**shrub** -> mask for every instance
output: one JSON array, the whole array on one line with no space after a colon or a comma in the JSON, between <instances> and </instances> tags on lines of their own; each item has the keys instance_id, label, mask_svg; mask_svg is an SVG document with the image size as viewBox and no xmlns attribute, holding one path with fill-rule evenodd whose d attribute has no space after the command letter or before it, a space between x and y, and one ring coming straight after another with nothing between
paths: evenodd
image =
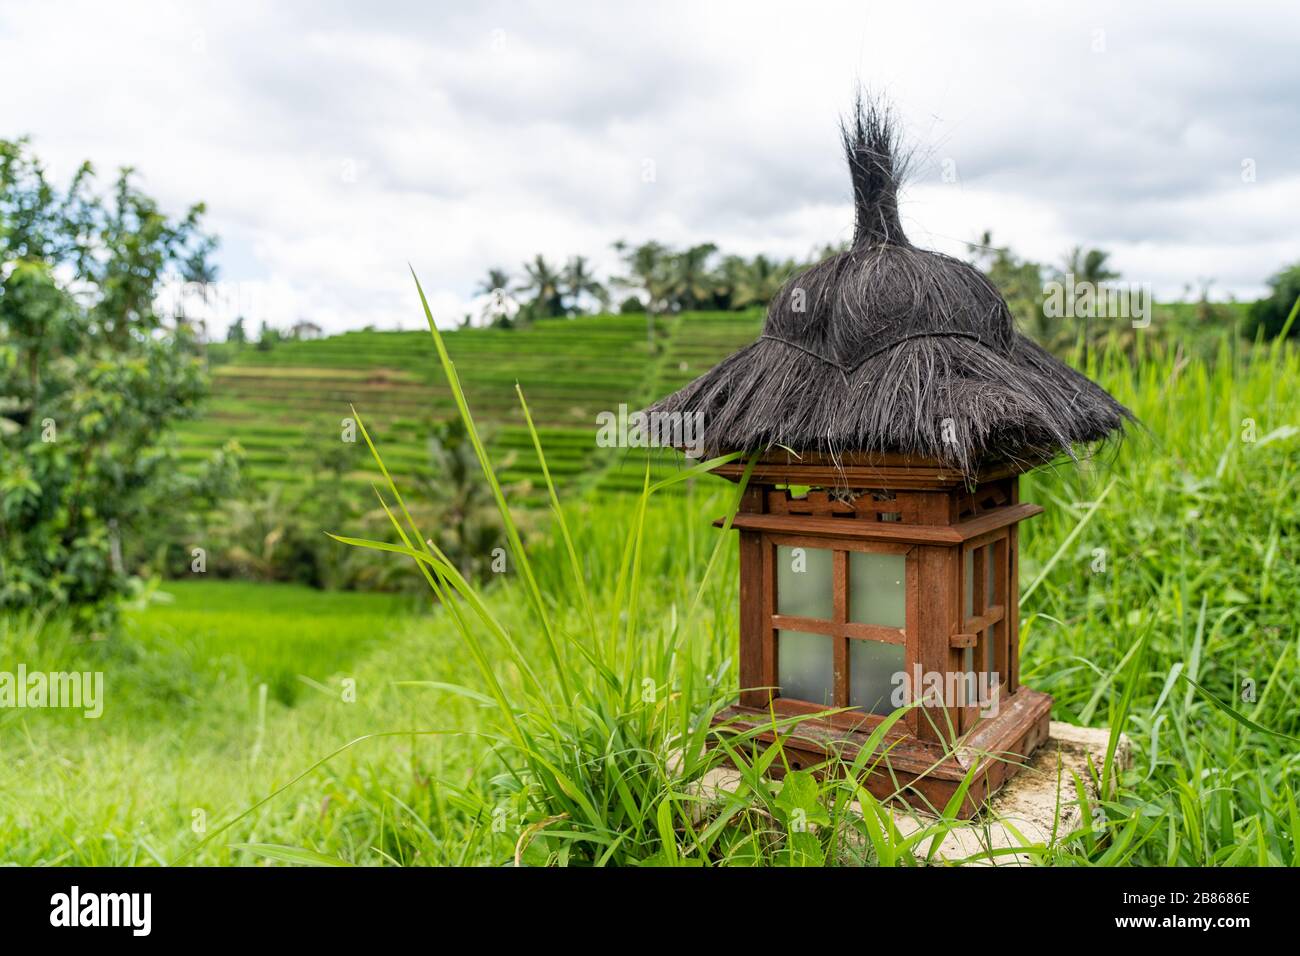
<instances>
[{"instance_id":1,"label":"shrub","mask_svg":"<svg viewBox=\"0 0 1300 956\"><path fill-rule=\"evenodd\" d=\"M211 278L205 259L215 243L198 228L203 206L194 206L179 222L170 219L121 172L108 201L91 192L93 169L83 164L64 193L51 185L24 141L0 142L0 609L67 603L76 606L78 617L98 628L112 616L113 600L133 589L122 555L122 536L142 523L159 519L154 509L177 496L166 489L180 478L161 440L170 422L189 413L205 389L195 335L183 321L167 325L152 305L164 276L174 273L187 282Z\"/></svg>"},{"instance_id":2,"label":"shrub","mask_svg":"<svg viewBox=\"0 0 1300 956\"><path fill-rule=\"evenodd\" d=\"M1272 339L1281 334L1293 309L1300 298L1300 262L1279 272L1269 280L1271 294L1255 303L1251 310L1247 332L1252 338L1262 332L1265 339ZM1300 323L1292 322L1288 331L1289 336L1300 335Z\"/></svg>"}]
</instances>

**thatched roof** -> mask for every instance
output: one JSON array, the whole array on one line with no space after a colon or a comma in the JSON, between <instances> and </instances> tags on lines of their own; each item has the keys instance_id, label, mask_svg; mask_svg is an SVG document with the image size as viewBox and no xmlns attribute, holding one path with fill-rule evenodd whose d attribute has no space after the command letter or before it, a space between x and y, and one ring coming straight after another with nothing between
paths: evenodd
<instances>
[{"instance_id":1,"label":"thatched roof","mask_svg":"<svg viewBox=\"0 0 1300 956\"><path fill-rule=\"evenodd\" d=\"M1017 332L1004 298L980 271L964 261L913 246L903 232L896 203L901 159L888 114L880 106L859 104L843 131L855 199L856 225L852 245L792 278L771 302L762 336L680 390L656 403L648 411L702 413L705 452L756 451L778 446L839 456L850 453L897 453L938 460L970 474L990 461L1043 462L1119 432L1131 414L1103 389Z\"/></svg>"}]
</instances>

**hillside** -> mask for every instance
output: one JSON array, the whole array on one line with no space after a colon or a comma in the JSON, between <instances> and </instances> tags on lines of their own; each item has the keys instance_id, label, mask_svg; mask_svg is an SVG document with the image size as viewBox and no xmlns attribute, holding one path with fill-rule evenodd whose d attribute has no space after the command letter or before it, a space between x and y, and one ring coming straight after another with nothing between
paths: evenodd
<instances>
[{"instance_id":1,"label":"hillside","mask_svg":"<svg viewBox=\"0 0 1300 956\"><path fill-rule=\"evenodd\" d=\"M760 333L761 312L689 313L658 318L654 354L649 351L645 316L594 316L542 321L522 330L465 329L443 333L449 351L503 481L525 483L519 499L536 503L545 489L515 390L521 384L556 482L569 492L594 487L609 491L639 488L644 472L644 454L596 447L597 413L641 406L687 382ZM341 449L352 461L347 480L365 485L380 478L361 439L351 445L341 442L341 424L355 406L395 475L408 474L428 462L422 439L430 422L455 416L453 402L428 333L358 331L311 341L288 341L262 352L248 345L212 371L212 393L201 416L178 429L182 461L193 466L229 440L237 440L246 452L248 472L256 480L293 482ZM679 466L678 455L652 453L652 473L661 474Z\"/></svg>"},{"instance_id":2,"label":"hillside","mask_svg":"<svg viewBox=\"0 0 1300 956\"><path fill-rule=\"evenodd\" d=\"M644 476L644 452L596 447L597 414L625 405L634 410L686 383L760 334L762 312L686 312L657 319L653 355L648 347L645 315L603 315L541 321L521 330L467 329L443 332L476 420L487 436L493 462L504 481L519 486L512 498L522 504L541 504L545 487L514 387L519 382L540 433L550 470L560 488L570 494L587 490L622 491L639 489ZM316 340L285 341L263 352L252 346L213 352L227 361L212 368L212 394L199 418L183 424L178 430L182 461L194 466L227 441L237 440L246 452L248 475L261 482L294 482L342 451L351 464L346 480L365 486L379 478L363 442L345 446L340 440L342 420L356 407L396 476L407 476L428 464L423 439L430 422L454 417L453 401L427 331L358 331ZM1210 357L1227 327L1241 322L1247 304L1216 304L1208 322L1197 303L1159 304L1151 328L1139 332L1122 325L1117 334L1176 342ZM680 455L651 452L652 478L682 466Z\"/></svg>"}]
</instances>

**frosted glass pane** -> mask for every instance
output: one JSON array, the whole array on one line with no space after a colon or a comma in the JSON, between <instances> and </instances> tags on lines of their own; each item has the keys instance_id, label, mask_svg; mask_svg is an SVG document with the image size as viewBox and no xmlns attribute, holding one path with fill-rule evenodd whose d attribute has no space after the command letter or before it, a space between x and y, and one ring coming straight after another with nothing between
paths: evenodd
<instances>
[{"instance_id":1,"label":"frosted glass pane","mask_svg":"<svg viewBox=\"0 0 1300 956\"><path fill-rule=\"evenodd\" d=\"M992 607L996 602L996 558L998 549L996 545L990 545L985 548L985 560L987 579L987 590L986 607Z\"/></svg>"},{"instance_id":2,"label":"frosted glass pane","mask_svg":"<svg viewBox=\"0 0 1300 956\"><path fill-rule=\"evenodd\" d=\"M997 669L996 649L1002 638L1002 622L996 622L988 631L989 638L986 642L986 652L985 671L991 675L995 673ZM992 685L992 679L989 684Z\"/></svg>"},{"instance_id":3,"label":"frosted glass pane","mask_svg":"<svg viewBox=\"0 0 1300 956\"><path fill-rule=\"evenodd\" d=\"M974 648L967 647L963 649L962 660L962 671L959 698L962 702L961 706L968 706L977 702L976 684L977 676L975 669Z\"/></svg>"},{"instance_id":4,"label":"frosted glass pane","mask_svg":"<svg viewBox=\"0 0 1300 956\"><path fill-rule=\"evenodd\" d=\"M974 583L973 560L974 550L969 548L964 550L965 558L965 573L964 594L965 606L964 615L968 618L973 616L974 612L973 603Z\"/></svg>"},{"instance_id":5,"label":"frosted glass pane","mask_svg":"<svg viewBox=\"0 0 1300 956\"><path fill-rule=\"evenodd\" d=\"M777 546L777 610L779 614L830 620L834 618L832 569L833 565L833 552L827 549Z\"/></svg>"},{"instance_id":6,"label":"frosted glass pane","mask_svg":"<svg viewBox=\"0 0 1300 956\"><path fill-rule=\"evenodd\" d=\"M826 635L780 629L777 643L780 696L829 706L833 704L833 653L832 638Z\"/></svg>"},{"instance_id":7,"label":"frosted glass pane","mask_svg":"<svg viewBox=\"0 0 1300 956\"><path fill-rule=\"evenodd\" d=\"M905 555L856 552L850 552L850 594L849 621L901 628L906 627Z\"/></svg>"},{"instance_id":8,"label":"frosted glass pane","mask_svg":"<svg viewBox=\"0 0 1300 956\"><path fill-rule=\"evenodd\" d=\"M892 699L895 686L894 675L904 670L904 645L870 640L853 639L849 641L850 687L849 704L874 714L888 714L903 703L895 704Z\"/></svg>"}]
</instances>

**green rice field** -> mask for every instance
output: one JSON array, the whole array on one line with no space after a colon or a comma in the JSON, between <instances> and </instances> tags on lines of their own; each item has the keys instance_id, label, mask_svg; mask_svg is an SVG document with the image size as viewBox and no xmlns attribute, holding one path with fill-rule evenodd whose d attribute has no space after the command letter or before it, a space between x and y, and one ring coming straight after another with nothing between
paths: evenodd
<instances>
[{"instance_id":1,"label":"green rice field","mask_svg":"<svg viewBox=\"0 0 1300 956\"><path fill-rule=\"evenodd\" d=\"M522 486L521 502L535 502L542 480L514 386L521 386L547 449L549 470L565 490L639 490L644 476L645 453L596 447L597 414L625 405L632 411L684 384L759 334L761 313L679 313L657 318L655 353L650 353L645 316L592 316L540 321L522 330L465 329L446 333L448 347L505 482ZM374 436L384 441L388 464L397 470L418 468L428 460L420 439L430 422L454 417L456 411L426 332L360 332L315 340L282 342L268 351L242 348L231 362L213 367L213 392L202 415L178 430L181 460L192 467L229 441L237 441L245 452L250 477L263 482L300 480L304 469L318 467L317 455L339 448L344 421L356 407ZM354 464L346 479L364 486L381 479L360 440L345 447ZM678 468L675 457L651 454L652 475L659 478Z\"/></svg>"}]
</instances>

